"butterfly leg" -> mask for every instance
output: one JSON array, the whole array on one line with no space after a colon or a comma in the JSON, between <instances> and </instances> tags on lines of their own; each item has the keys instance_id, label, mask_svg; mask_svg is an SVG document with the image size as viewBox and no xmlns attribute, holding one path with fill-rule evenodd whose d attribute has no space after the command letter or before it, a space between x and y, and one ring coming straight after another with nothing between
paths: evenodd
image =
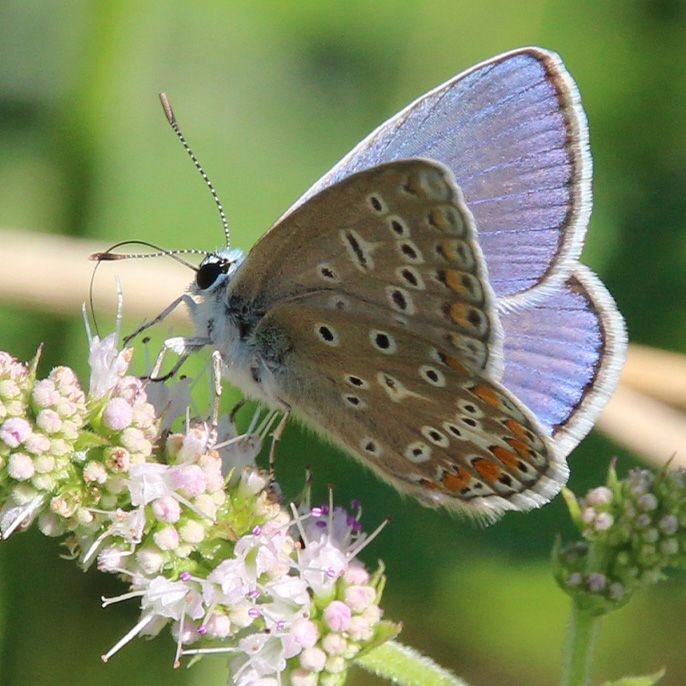
<instances>
[{"instance_id":1,"label":"butterfly leg","mask_svg":"<svg viewBox=\"0 0 686 686\"><path fill-rule=\"evenodd\" d=\"M276 449L290 417L290 408L283 415L272 434L272 441L269 454L269 469L270 479L274 481Z\"/></svg>"},{"instance_id":2,"label":"butterfly leg","mask_svg":"<svg viewBox=\"0 0 686 686\"><path fill-rule=\"evenodd\" d=\"M247 401L243 398L237 402L231 410L229 414L229 420L231 424L234 424L236 419L237 413L244 407Z\"/></svg>"},{"instance_id":3,"label":"butterfly leg","mask_svg":"<svg viewBox=\"0 0 686 686\"><path fill-rule=\"evenodd\" d=\"M210 343L210 339L203 337L174 337L164 341L163 346L149 375L144 378L150 381L159 382L172 378L178 371L191 353L198 351ZM172 351L179 355L179 359L170 372L160 376L160 370L168 352Z\"/></svg>"},{"instance_id":4,"label":"butterfly leg","mask_svg":"<svg viewBox=\"0 0 686 686\"><path fill-rule=\"evenodd\" d=\"M213 398L211 418L211 426L215 431L218 424L220 407L220 403L222 392L221 378L222 368L222 362L221 353L215 349L212 353L212 371L211 373L213 389Z\"/></svg>"},{"instance_id":5,"label":"butterfly leg","mask_svg":"<svg viewBox=\"0 0 686 686\"><path fill-rule=\"evenodd\" d=\"M183 294L173 301L153 319L145 323L128 336L123 339L123 347L127 346L129 342L146 330L159 323L172 313L180 304L184 303L192 313L197 306L195 302L189 294Z\"/></svg>"}]
</instances>

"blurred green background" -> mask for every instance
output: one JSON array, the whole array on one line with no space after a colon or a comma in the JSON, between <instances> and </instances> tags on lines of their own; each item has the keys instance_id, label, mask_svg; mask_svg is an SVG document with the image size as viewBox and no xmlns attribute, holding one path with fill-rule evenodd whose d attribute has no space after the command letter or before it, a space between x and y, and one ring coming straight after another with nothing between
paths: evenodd
<instances>
[{"instance_id":1,"label":"blurred green background","mask_svg":"<svg viewBox=\"0 0 686 686\"><path fill-rule=\"evenodd\" d=\"M595 207L584 260L601 273L627 319L632 341L686 351L686 3L660 0L397 1L201 2L128 0L52 2L4 0L0 6L0 227L26 230L28 251L31 231L94 237L113 242L127 238L145 239L171 247L213 248L222 242L214 205L162 117L156 93L167 90L186 134L214 182L230 216L236 246L247 248L300 194L369 131L422 92L475 63L516 46L536 44L559 51L578 83L589 118L595 167ZM397 496L351 460L291 425L279 458L278 473L288 495L298 492L305 464L312 464L319 496L334 482L338 501L362 498L368 528L390 513L394 522L366 552L367 561L385 560L389 579L385 599L388 617L405 622L402 639L478 686L501 684L547 685L557 681L568 603L551 578L548 555L557 532L571 535L561 498L538 512L511 516L485 530ZM92 571L85 575L63 558L58 543L29 531L0 545L0 685L223 684L223 661L209 660L189 670L171 670L174 645L167 633L152 642L137 640L105 666L98 658L136 621L135 605L100 609L99 596L120 593L121 583ZM598 648L596 680L668 667L665 685L683 684L686 667L686 584L673 579L644 594L605 621ZM70 319L8 307L0 301L0 347L28 360L40 341L47 342L43 370L62 362L85 372L83 333L78 311ZM571 487L579 492L602 480L610 457L619 453L621 474L632 464L630 457L595 433L573 453ZM357 672L355 684L373 683L369 676Z\"/></svg>"}]
</instances>

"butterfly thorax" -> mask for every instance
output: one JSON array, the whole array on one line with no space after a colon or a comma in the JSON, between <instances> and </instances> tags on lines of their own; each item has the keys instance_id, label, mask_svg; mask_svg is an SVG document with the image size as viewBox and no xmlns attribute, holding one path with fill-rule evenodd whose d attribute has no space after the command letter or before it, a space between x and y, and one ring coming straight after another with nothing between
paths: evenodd
<instances>
[{"instance_id":1,"label":"butterfly thorax","mask_svg":"<svg viewBox=\"0 0 686 686\"><path fill-rule=\"evenodd\" d=\"M244 258L238 251L231 251L229 268L211 288L201 289L194 283L189 290L196 304L192 312L196 335L207 339L209 345L220 353L223 363L223 374L234 385L240 388L247 397L260 401L276 409L286 409L286 405L278 398L273 386L270 366L257 349L255 332L265 313L265 308L259 301L247 296L234 287L234 277L239 271ZM226 251L218 251L217 259L227 259Z\"/></svg>"}]
</instances>

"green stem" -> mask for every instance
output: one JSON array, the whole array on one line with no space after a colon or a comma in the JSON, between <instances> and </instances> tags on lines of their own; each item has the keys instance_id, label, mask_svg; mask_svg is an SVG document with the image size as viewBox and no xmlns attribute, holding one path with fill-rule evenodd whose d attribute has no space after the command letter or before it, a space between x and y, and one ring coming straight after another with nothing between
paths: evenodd
<instances>
[{"instance_id":1,"label":"green stem","mask_svg":"<svg viewBox=\"0 0 686 686\"><path fill-rule=\"evenodd\" d=\"M376 648L356 659L356 663L368 671L402 686L469 686L465 682L418 652L393 640L389 640Z\"/></svg>"},{"instance_id":2,"label":"green stem","mask_svg":"<svg viewBox=\"0 0 686 686\"><path fill-rule=\"evenodd\" d=\"M590 674L593 649L600 621L600 617L573 604L571 616L568 624L563 657L563 670L561 686L587 686L590 682Z\"/></svg>"}]
</instances>

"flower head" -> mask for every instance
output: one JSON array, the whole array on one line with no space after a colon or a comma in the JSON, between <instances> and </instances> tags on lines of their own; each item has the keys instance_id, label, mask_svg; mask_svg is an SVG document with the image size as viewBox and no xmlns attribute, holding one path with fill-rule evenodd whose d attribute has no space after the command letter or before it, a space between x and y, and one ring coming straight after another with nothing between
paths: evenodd
<instances>
[{"instance_id":1,"label":"flower head","mask_svg":"<svg viewBox=\"0 0 686 686\"><path fill-rule=\"evenodd\" d=\"M310 509L284 508L272 479L253 464L263 441L259 434L238 435L226 417L215 428L202 421L187 421L183 431L171 431L177 410L174 392L162 393L128 372L134 350L118 351L115 335L91 341L89 361L92 370L88 394L84 393L73 371L65 367L54 368L45 379L36 380L33 370L0 352L0 530L4 538L36 521L47 536L67 535L70 552L84 568L97 561L97 569L129 579L129 591L104 601L103 605L135 598L141 607L136 625L102 657L107 660L137 635L154 636L168 625L177 643L177 662L185 655L221 652L230 655L235 684L281 684L285 674L301 685L338 682L354 655L371 642L393 636L399 628L382 620L378 603L383 581L382 570L371 575L355 557L372 537L363 533L357 504L353 514L331 503ZM661 529L669 530L673 523L665 518Z\"/></svg>"}]
</instances>

